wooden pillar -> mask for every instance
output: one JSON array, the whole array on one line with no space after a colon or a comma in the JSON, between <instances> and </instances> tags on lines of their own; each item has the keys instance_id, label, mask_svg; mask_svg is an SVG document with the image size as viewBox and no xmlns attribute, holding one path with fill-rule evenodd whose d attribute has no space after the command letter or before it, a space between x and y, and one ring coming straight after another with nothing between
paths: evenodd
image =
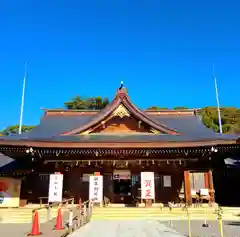
<instances>
[{"instance_id":1,"label":"wooden pillar","mask_svg":"<svg viewBox=\"0 0 240 237\"><path fill-rule=\"evenodd\" d=\"M215 202L215 192L214 188L213 179L212 171L210 169L208 172L208 178L209 186L208 186L210 191L211 201L214 202Z\"/></svg>"},{"instance_id":2,"label":"wooden pillar","mask_svg":"<svg viewBox=\"0 0 240 237\"><path fill-rule=\"evenodd\" d=\"M191 187L190 178L190 176L189 171L184 171L184 192L186 204L191 205L192 205Z\"/></svg>"},{"instance_id":3,"label":"wooden pillar","mask_svg":"<svg viewBox=\"0 0 240 237\"><path fill-rule=\"evenodd\" d=\"M204 174L204 188L209 189L210 188L209 185L209 174L210 173L206 172Z\"/></svg>"},{"instance_id":4,"label":"wooden pillar","mask_svg":"<svg viewBox=\"0 0 240 237\"><path fill-rule=\"evenodd\" d=\"M152 207L152 201L154 200L150 199L146 199L145 202L145 207Z\"/></svg>"}]
</instances>

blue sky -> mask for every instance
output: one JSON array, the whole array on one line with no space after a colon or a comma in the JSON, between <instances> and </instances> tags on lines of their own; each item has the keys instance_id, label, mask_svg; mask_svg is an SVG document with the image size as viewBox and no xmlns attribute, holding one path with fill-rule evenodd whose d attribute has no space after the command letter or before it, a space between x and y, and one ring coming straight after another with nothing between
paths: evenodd
<instances>
[{"instance_id":1,"label":"blue sky","mask_svg":"<svg viewBox=\"0 0 240 237\"><path fill-rule=\"evenodd\" d=\"M1 91L0 96L1 106L0 129L13 124L17 124L19 120L22 84L24 69L24 61L28 62L25 106L24 111L24 124L37 124L43 113L40 108L60 108L65 101L78 94L84 96L95 96L99 95L112 98L122 79L133 101L139 108L144 108L154 105L165 107L184 106L195 108L216 104L215 99L214 85L212 77L212 65L215 64L220 94L220 103L224 106L240 106L238 91L240 84L240 17L239 13L240 5L239 1L230 1L147 0L70 0L66 1L54 0L43 0L39 1L25 0L10 0L0 2L0 47Z\"/></svg>"}]
</instances>

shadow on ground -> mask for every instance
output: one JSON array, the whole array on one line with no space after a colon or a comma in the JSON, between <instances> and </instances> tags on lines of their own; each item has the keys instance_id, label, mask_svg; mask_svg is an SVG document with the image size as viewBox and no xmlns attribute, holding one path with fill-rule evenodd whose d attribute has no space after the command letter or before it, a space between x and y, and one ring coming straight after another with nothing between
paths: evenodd
<instances>
[{"instance_id":1,"label":"shadow on ground","mask_svg":"<svg viewBox=\"0 0 240 237\"><path fill-rule=\"evenodd\" d=\"M225 225L236 226L240 226L240 221L236 221L232 222L226 222Z\"/></svg>"}]
</instances>

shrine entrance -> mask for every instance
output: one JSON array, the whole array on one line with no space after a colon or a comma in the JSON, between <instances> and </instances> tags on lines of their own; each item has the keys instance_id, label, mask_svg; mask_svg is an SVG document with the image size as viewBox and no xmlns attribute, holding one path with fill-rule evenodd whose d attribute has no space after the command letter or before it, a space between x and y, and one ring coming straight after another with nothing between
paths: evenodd
<instances>
[{"instance_id":1,"label":"shrine entrance","mask_svg":"<svg viewBox=\"0 0 240 237\"><path fill-rule=\"evenodd\" d=\"M113 183L114 199L114 203L131 204L133 200L132 191L131 170L114 170L113 173Z\"/></svg>"}]
</instances>

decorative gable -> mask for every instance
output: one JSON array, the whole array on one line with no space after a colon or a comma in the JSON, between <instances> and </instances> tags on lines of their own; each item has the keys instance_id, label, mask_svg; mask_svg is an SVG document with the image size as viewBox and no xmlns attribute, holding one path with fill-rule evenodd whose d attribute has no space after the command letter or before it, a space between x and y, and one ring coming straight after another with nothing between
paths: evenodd
<instances>
[{"instance_id":1,"label":"decorative gable","mask_svg":"<svg viewBox=\"0 0 240 237\"><path fill-rule=\"evenodd\" d=\"M150 127L149 126L134 118L135 117L119 114L121 115L114 116L107 120L103 122L89 133L119 133L117 134L124 133L153 133Z\"/></svg>"},{"instance_id":2,"label":"decorative gable","mask_svg":"<svg viewBox=\"0 0 240 237\"><path fill-rule=\"evenodd\" d=\"M140 133L163 134L180 135L179 131L173 130L175 129L170 129L163 125L143 111L139 109L131 102L126 90L126 89L121 86L118 90L116 95L114 99L111 104L110 104L86 124L73 130L67 132L61 135L69 135L97 133L103 133L101 132L110 133L124 133L128 132L135 133Z\"/></svg>"},{"instance_id":3,"label":"decorative gable","mask_svg":"<svg viewBox=\"0 0 240 237\"><path fill-rule=\"evenodd\" d=\"M139 120L132 114L129 111L124 105L120 104L106 119L99 122L96 126L89 129L80 134L104 133L119 133L117 134L126 133L138 133L136 134L143 133L160 134L161 132L153 128L144 122L140 120Z\"/></svg>"},{"instance_id":4,"label":"decorative gable","mask_svg":"<svg viewBox=\"0 0 240 237\"><path fill-rule=\"evenodd\" d=\"M112 113L112 116L119 116L121 118L126 117L124 116L129 117L130 117L130 114L128 110L121 104L120 104L118 108Z\"/></svg>"}]
</instances>

